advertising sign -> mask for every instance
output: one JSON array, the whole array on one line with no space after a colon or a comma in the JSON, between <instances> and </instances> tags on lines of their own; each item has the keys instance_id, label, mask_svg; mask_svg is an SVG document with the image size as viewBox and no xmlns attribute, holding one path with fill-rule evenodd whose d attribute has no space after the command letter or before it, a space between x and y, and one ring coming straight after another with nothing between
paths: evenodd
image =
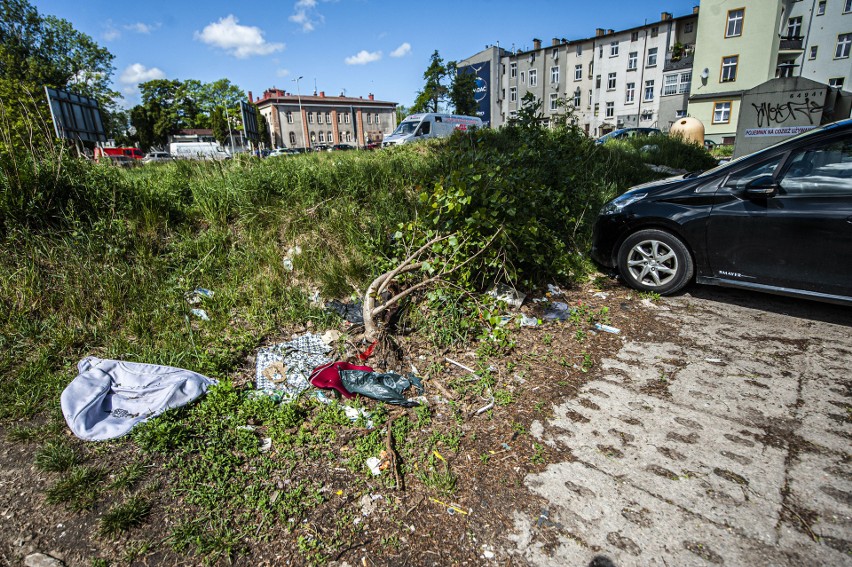
<instances>
[{"instance_id":1,"label":"advertising sign","mask_svg":"<svg viewBox=\"0 0 852 567\"><path fill-rule=\"evenodd\" d=\"M484 62L480 64L466 66L458 68L458 73L472 73L476 75L474 93L474 97L478 105L476 116L480 118L483 122L483 126L490 126L491 118L490 74L490 63Z\"/></svg>"},{"instance_id":2,"label":"advertising sign","mask_svg":"<svg viewBox=\"0 0 852 567\"><path fill-rule=\"evenodd\" d=\"M240 105L245 135L246 138L252 141L258 141L259 137L259 131L257 119L257 114L255 108L241 100Z\"/></svg>"},{"instance_id":3,"label":"advertising sign","mask_svg":"<svg viewBox=\"0 0 852 567\"><path fill-rule=\"evenodd\" d=\"M56 134L58 138L88 142L106 142L106 136L100 109L97 100L64 90L45 87Z\"/></svg>"}]
</instances>

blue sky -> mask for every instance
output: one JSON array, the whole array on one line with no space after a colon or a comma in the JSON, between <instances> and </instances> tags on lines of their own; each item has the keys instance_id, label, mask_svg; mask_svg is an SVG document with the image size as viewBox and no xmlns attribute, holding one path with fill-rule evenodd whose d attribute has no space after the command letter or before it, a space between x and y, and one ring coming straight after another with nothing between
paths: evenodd
<instances>
[{"instance_id":1,"label":"blue sky","mask_svg":"<svg viewBox=\"0 0 852 567\"><path fill-rule=\"evenodd\" d=\"M230 2L217 0L116 2L101 0L31 0L41 13L62 17L115 54L115 88L125 95L124 107L138 103L137 83L156 78L195 79L205 82L225 78L257 97L272 86L296 93L296 76L302 93L312 93L315 88L330 95L364 96L374 92L377 99L411 105L423 82L422 75L435 48L446 61L463 59L498 41L502 47L532 48L532 38L540 38L547 45L552 37L574 39L592 36L596 27L622 29L658 20L664 10L679 16L690 13L699 0L574 0L526 2L502 0L436 0L417 2L382 0L298 0L255 2Z\"/></svg>"}]
</instances>

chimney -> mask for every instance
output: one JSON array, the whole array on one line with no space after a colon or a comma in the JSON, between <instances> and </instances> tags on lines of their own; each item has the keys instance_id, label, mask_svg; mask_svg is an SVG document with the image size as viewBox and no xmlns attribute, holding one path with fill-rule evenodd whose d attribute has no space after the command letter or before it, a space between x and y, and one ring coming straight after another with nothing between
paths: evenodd
<instances>
[{"instance_id":1,"label":"chimney","mask_svg":"<svg viewBox=\"0 0 852 567\"><path fill-rule=\"evenodd\" d=\"M693 7L693 14L697 15L699 12L699 6L697 5Z\"/></svg>"},{"instance_id":2,"label":"chimney","mask_svg":"<svg viewBox=\"0 0 852 567\"><path fill-rule=\"evenodd\" d=\"M668 12L662 12L661 15L661 21L667 21L672 19L672 14Z\"/></svg>"},{"instance_id":3,"label":"chimney","mask_svg":"<svg viewBox=\"0 0 852 567\"><path fill-rule=\"evenodd\" d=\"M376 99L374 99L374 95L373 93L369 93L368 98L372 101Z\"/></svg>"},{"instance_id":4,"label":"chimney","mask_svg":"<svg viewBox=\"0 0 852 567\"><path fill-rule=\"evenodd\" d=\"M604 35L605 34L605 30L601 28L596 28L595 32L595 36L598 37L600 37Z\"/></svg>"},{"instance_id":5,"label":"chimney","mask_svg":"<svg viewBox=\"0 0 852 567\"><path fill-rule=\"evenodd\" d=\"M252 91L248 91L248 101L249 103L253 103L253 96Z\"/></svg>"},{"instance_id":6,"label":"chimney","mask_svg":"<svg viewBox=\"0 0 852 567\"><path fill-rule=\"evenodd\" d=\"M541 40L536 38L533 39L534 49L537 50L541 49Z\"/></svg>"},{"instance_id":7,"label":"chimney","mask_svg":"<svg viewBox=\"0 0 852 567\"><path fill-rule=\"evenodd\" d=\"M556 46L559 45L560 41L559 38L554 37L553 39L552 37L552 46Z\"/></svg>"},{"instance_id":8,"label":"chimney","mask_svg":"<svg viewBox=\"0 0 852 567\"><path fill-rule=\"evenodd\" d=\"M325 93L324 91L320 91L319 96L323 98L325 97Z\"/></svg>"},{"instance_id":9,"label":"chimney","mask_svg":"<svg viewBox=\"0 0 852 567\"><path fill-rule=\"evenodd\" d=\"M612 29L608 29L607 31L607 35L612 35L614 32L614 30Z\"/></svg>"}]
</instances>

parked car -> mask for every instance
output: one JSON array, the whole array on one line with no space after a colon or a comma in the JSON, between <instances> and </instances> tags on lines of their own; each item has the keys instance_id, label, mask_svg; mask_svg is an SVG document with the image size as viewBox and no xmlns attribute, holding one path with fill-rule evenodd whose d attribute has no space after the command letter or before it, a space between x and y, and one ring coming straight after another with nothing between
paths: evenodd
<instances>
[{"instance_id":1,"label":"parked car","mask_svg":"<svg viewBox=\"0 0 852 567\"><path fill-rule=\"evenodd\" d=\"M608 133L595 140L595 144L602 144L610 140L621 139L632 137L656 135L662 134L660 130L656 128L623 128Z\"/></svg>"},{"instance_id":2,"label":"parked car","mask_svg":"<svg viewBox=\"0 0 852 567\"><path fill-rule=\"evenodd\" d=\"M293 155L296 153L293 149L285 148L276 148L269 152L268 157L285 156Z\"/></svg>"},{"instance_id":3,"label":"parked car","mask_svg":"<svg viewBox=\"0 0 852 567\"><path fill-rule=\"evenodd\" d=\"M132 157L124 155L118 155L102 154L95 160L99 163L103 163L119 167L128 168L136 167L138 163L136 159Z\"/></svg>"},{"instance_id":4,"label":"parked car","mask_svg":"<svg viewBox=\"0 0 852 567\"><path fill-rule=\"evenodd\" d=\"M357 149L353 146L348 144L333 144L335 145L331 146L330 151L344 151Z\"/></svg>"},{"instance_id":5,"label":"parked car","mask_svg":"<svg viewBox=\"0 0 852 567\"><path fill-rule=\"evenodd\" d=\"M606 204L600 213L593 231L592 259L605 267L616 269L627 284L635 289L666 294L676 293L694 279L697 283L736 287L852 305L852 118L823 126L705 172L681 176L637 186Z\"/></svg>"},{"instance_id":6,"label":"parked car","mask_svg":"<svg viewBox=\"0 0 852 567\"><path fill-rule=\"evenodd\" d=\"M157 151L153 151L146 154L141 163L145 164L149 163L166 162L172 161L172 156L167 152Z\"/></svg>"}]
</instances>

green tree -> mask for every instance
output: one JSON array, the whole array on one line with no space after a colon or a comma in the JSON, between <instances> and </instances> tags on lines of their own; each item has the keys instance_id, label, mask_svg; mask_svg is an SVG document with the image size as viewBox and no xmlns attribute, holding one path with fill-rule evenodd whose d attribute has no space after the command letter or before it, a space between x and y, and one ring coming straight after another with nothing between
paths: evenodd
<instances>
[{"instance_id":1,"label":"green tree","mask_svg":"<svg viewBox=\"0 0 852 567\"><path fill-rule=\"evenodd\" d=\"M213 111L211 117L211 123L215 139L224 146L227 145L229 134L228 124L222 107L216 107Z\"/></svg>"},{"instance_id":2,"label":"green tree","mask_svg":"<svg viewBox=\"0 0 852 567\"><path fill-rule=\"evenodd\" d=\"M414 105L411 110L414 112L438 112L441 103L446 101L447 95L449 91L448 87L444 84L448 76L449 72L447 67L444 63L437 50L435 50L430 59L430 64L423 76L425 83L423 90L418 92Z\"/></svg>"},{"instance_id":3,"label":"green tree","mask_svg":"<svg viewBox=\"0 0 852 567\"><path fill-rule=\"evenodd\" d=\"M65 89L97 99L105 113L116 111L115 100L120 95L109 87L114 68L112 64L114 57L108 50L100 46L89 36L74 29L69 21L49 15L42 15L26 0L0 0L0 101L5 113L4 129L9 128L14 134L24 134L29 142L31 128L41 121L49 122L49 111L43 92L44 86Z\"/></svg>"},{"instance_id":4,"label":"green tree","mask_svg":"<svg viewBox=\"0 0 852 567\"><path fill-rule=\"evenodd\" d=\"M412 113L412 107L407 107L401 104L396 107L395 111L396 117L396 122L397 124L401 123L404 119Z\"/></svg>"},{"instance_id":5,"label":"green tree","mask_svg":"<svg viewBox=\"0 0 852 567\"><path fill-rule=\"evenodd\" d=\"M259 143L261 147L271 148L272 146L270 129L266 119L262 115L257 107L253 102L249 104L254 108L257 119L259 139Z\"/></svg>"},{"instance_id":6,"label":"green tree","mask_svg":"<svg viewBox=\"0 0 852 567\"><path fill-rule=\"evenodd\" d=\"M460 71L455 63L451 63L450 68L453 74L453 79L450 94L450 99L455 110L455 113L470 116L475 116L478 109L478 105L475 99L476 74L468 68Z\"/></svg>"}]
</instances>

